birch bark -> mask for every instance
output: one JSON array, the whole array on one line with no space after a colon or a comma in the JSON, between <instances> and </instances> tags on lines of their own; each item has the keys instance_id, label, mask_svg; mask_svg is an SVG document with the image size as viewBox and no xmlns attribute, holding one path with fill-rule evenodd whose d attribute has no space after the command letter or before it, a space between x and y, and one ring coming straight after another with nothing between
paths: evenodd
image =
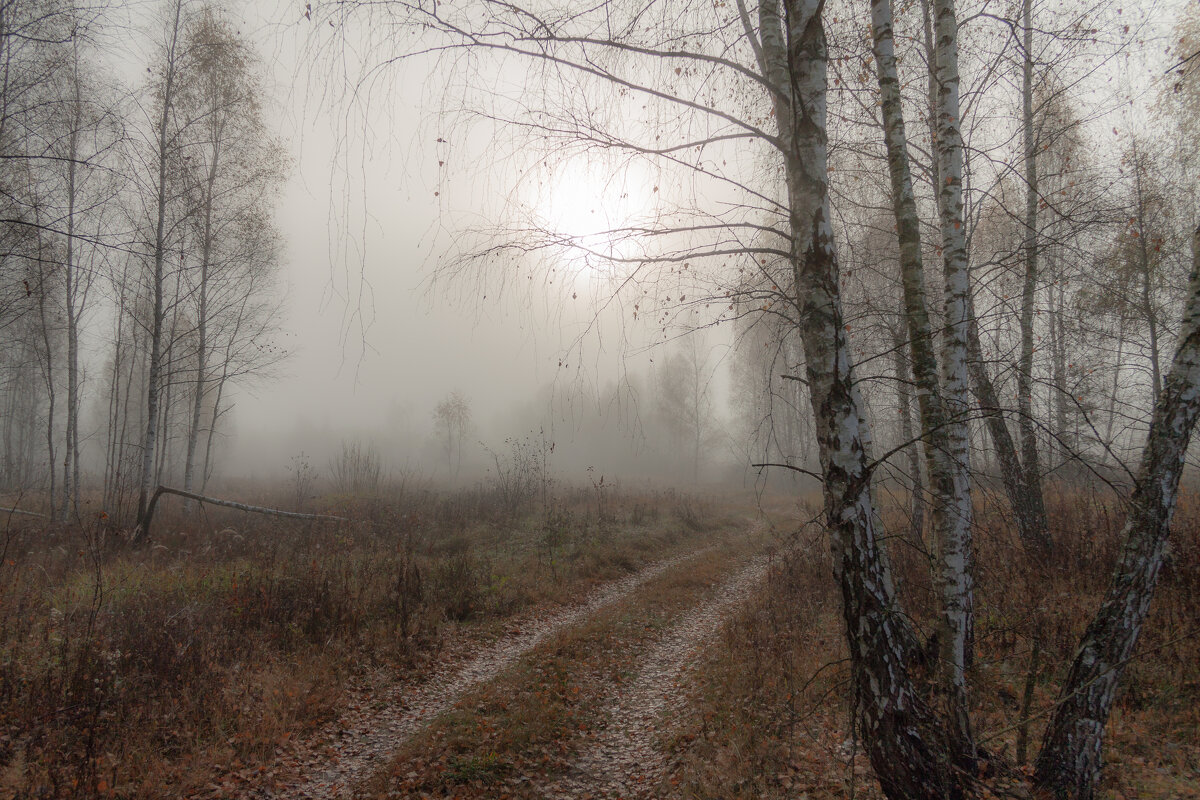
<instances>
[{"instance_id":1,"label":"birch bark","mask_svg":"<svg viewBox=\"0 0 1200 800\"><path fill-rule=\"evenodd\" d=\"M946 412L947 449L954 466L955 489L952 495L959 503L947 512L959 517L951 530L959 535L943 539L940 555L943 628L950 634L940 642L946 700L953 727L952 736L958 747L954 755L956 762L973 762L972 739L967 714L965 668L972 659L973 620L972 547L971 539L972 513L968 473L970 468L968 416L970 410L967 355L970 314L970 291L963 211L963 160L959 95L957 24L954 0L934 0L935 75L937 87L937 157L940 179L939 191L945 287L945 333L943 339L943 395Z\"/></svg>"},{"instance_id":2,"label":"birch bark","mask_svg":"<svg viewBox=\"0 0 1200 800\"><path fill-rule=\"evenodd\" d=\"M1188 443L1200 411L1200 227L1192 237L1193 263L1178 345L1156 406L1129 505L1129 514L1123 530L1124 546L1101 605L1084 634L1046 730L1036 766L1035 779L1059 799L1088 800L1095 797L1101 771L1104 732L1118 683L1136 644L1147 614L1162 564Z\"/></svg>"},{"instance_id":3,"label":"birch bark","mask_svg":"<svg viewBox=\"0 0 1200 800\"><path fill-rule=\"evenodd\" d=\"M824 482L825 517L833 542L835 570L842 589L844 617L858 704L858 723L874 768L889 798L943 798L953 783L946 760L930 733L937 729L932 712L917 694L908 670L918 651L915 633L899 610L887 557L882 547L872 500L866 448L869 441L854 384L840 292L838 264L830 222L826 147L826 45L821 0L785 0L786 28L775 0L760 0L759 21L764 72L772 90L787 186L792 237L793 290L800 313L800 330Z\"/></svg>"}]
</instances>

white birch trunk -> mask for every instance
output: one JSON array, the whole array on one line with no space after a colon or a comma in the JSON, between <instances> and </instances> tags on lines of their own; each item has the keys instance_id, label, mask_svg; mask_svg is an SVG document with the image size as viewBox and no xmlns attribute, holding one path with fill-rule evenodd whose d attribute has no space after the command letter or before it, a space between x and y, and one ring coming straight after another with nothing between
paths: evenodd
<instances>
[{"instance_id":1,"label":"white birch trunk","mask_svg":"<svg viewBox=\"0 0 1200 800\"><path fill-rule=\"evenodd\" d=\"M800 314L800 332L822 468L826 520L833 544L835 572L842 588L844 617L859 711L858 722L872 764L889 798L943 798L952 780L932 732L939 727L915 690L908 670L919 651L914 631L900 612L873 505L867 451L869 440L854 382L840 294L839 271L829 214L826 124L826 47L821 0L786 0L786 35L775 0L760 0L759 17L763 70L772 90L787 185L792 240L793 292Z\"/></svg>"},{"instance_id":2,"label":"white birch trunk","mask_svg":"<svg viewBox=\"0 0 1200 800\"><path fill-rule=\"evenodd\" d=\"M953 0L934 0L934 20L937 96L937 151L945 288L945 332L943 342L943 394L946 413L947 450L953 462L956 506L947 511L958 517L956 525L946 527L947 536L939 542L940 577L944 638L939 643L948 708L954 728L952 734L959 746L968 747L972 739L967 714L965 669L971 658L973 631L973 602L971 532L973 517L970 499L968 336L970 317L970 291L963 208L963 166L955 5ZM974 754L968 750L955 753L956 759L971 761Z\"/></svg>"},{"instance_id":3,"label":"white birch trunk","mask_svg":"<svg viewBox=\"0 0 1200 800\"><path fill-rule=\"evenodd\" d=\"M1130 513L1123 530L1124 546L1101 605L1082 638L1045 735L1034 773L1039 784L1059 798L1090 800L1095 797L1103 763L1102 752L1105 728L1120 678L1136 644L1151 602L1163 559L1189 440L1200 412L1200 228L1196 229L1192 239L1193 264L1178 346L1155 409L1130 502Z\"/></svg>"}]
</instances>

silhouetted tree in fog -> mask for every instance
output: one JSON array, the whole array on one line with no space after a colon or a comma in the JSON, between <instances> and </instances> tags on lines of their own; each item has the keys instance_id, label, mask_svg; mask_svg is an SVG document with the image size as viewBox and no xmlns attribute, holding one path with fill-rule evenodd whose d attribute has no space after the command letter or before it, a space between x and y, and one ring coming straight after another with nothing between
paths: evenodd
<instances>
[{"instance_id":1,"label":"silhouetted tree in fog","mask_svg":"<svg viewBox=\"0 0 1200 800\"><path fill-rule=\"evenodd\" d=\"M433 414L435 432L440 440L450 474L455 478L461 473L465 441L470 431L472 418L470 406L464 396L455 391L437 404Z\"/></svg>"}]
</instances>

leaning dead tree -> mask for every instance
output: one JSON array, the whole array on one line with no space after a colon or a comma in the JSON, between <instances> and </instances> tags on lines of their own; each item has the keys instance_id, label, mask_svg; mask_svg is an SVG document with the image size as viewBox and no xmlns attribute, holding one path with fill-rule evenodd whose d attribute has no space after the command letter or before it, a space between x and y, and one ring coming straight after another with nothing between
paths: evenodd
<instances>
[{"instance_id":1,"label":"leaning dead tree","mask_svg":"<svg viewBox=\"0 0 1200 800\"><path fill-rule=\"evenodd\" d=\"M28 516L49 519L48 515L36 512L28 511L16 508L0 508L0 515L15 515Z\"/></svg>"},{"instance_id":2,"label":"leaning dead tree","mask_svg":"<svg viewBox=\"0 0 1200 800\"><path fill-rule=\"evenodd\" d=\"M345 517L287 511L221 499L160 485L150 498L145 515L134 536L134 543L140 543L148 538L158 499L165 494L176 495L195 502L231 508L247 512L285 518L342 522L349 521Z\"/></svg>"}]
</instances>

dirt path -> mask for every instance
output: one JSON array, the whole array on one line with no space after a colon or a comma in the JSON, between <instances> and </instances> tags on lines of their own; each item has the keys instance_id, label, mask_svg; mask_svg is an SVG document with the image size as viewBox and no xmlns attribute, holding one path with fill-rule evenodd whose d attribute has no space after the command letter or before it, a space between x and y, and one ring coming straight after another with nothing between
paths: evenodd
<instances>
[{"instance_id":1,"label":"dirt path","mask_svg":"<svg viewBox=\"0 0 1200 800\"><path fill-rule=\"evenodd\" d=\"M250 792L248 797L324 800L352 796L354 786L371 775L402 742L425 726L431 719L453 707L454 703L471 688L491 679L552 634L581 621L657 576L703 551L698 551L649 565L638 572L597 589L584 602L553 613L513 621L508 634L485 649L441 667L429 680L419 685L401 684L351 704L350 710L314 740L331 742L326 748L309 747L292 755L300 764L308 779L295 784Z\"/></svg>"},{"instance_id":2,"label":"dirt path","mask_svg":"<svg viewBox=\"0 0 1200 800\"><path fill-rule=\"evenodd\" d=\"M666 725L668 713L682 703L683 695L679 685L684 669L692 662L699 647L716 633L720 624L739 602L743 601L764 576L769 561L760 556L726 582L706 601L684 614L653 649L643 657L639 674L625 691L612 698L605 711L609 724L575 760L569 773L543 788L542 796L559 799L617 797L626 799L651 796L666 767L664 755L653 746L657 731Z\"/></svg>"}]
</instances>

